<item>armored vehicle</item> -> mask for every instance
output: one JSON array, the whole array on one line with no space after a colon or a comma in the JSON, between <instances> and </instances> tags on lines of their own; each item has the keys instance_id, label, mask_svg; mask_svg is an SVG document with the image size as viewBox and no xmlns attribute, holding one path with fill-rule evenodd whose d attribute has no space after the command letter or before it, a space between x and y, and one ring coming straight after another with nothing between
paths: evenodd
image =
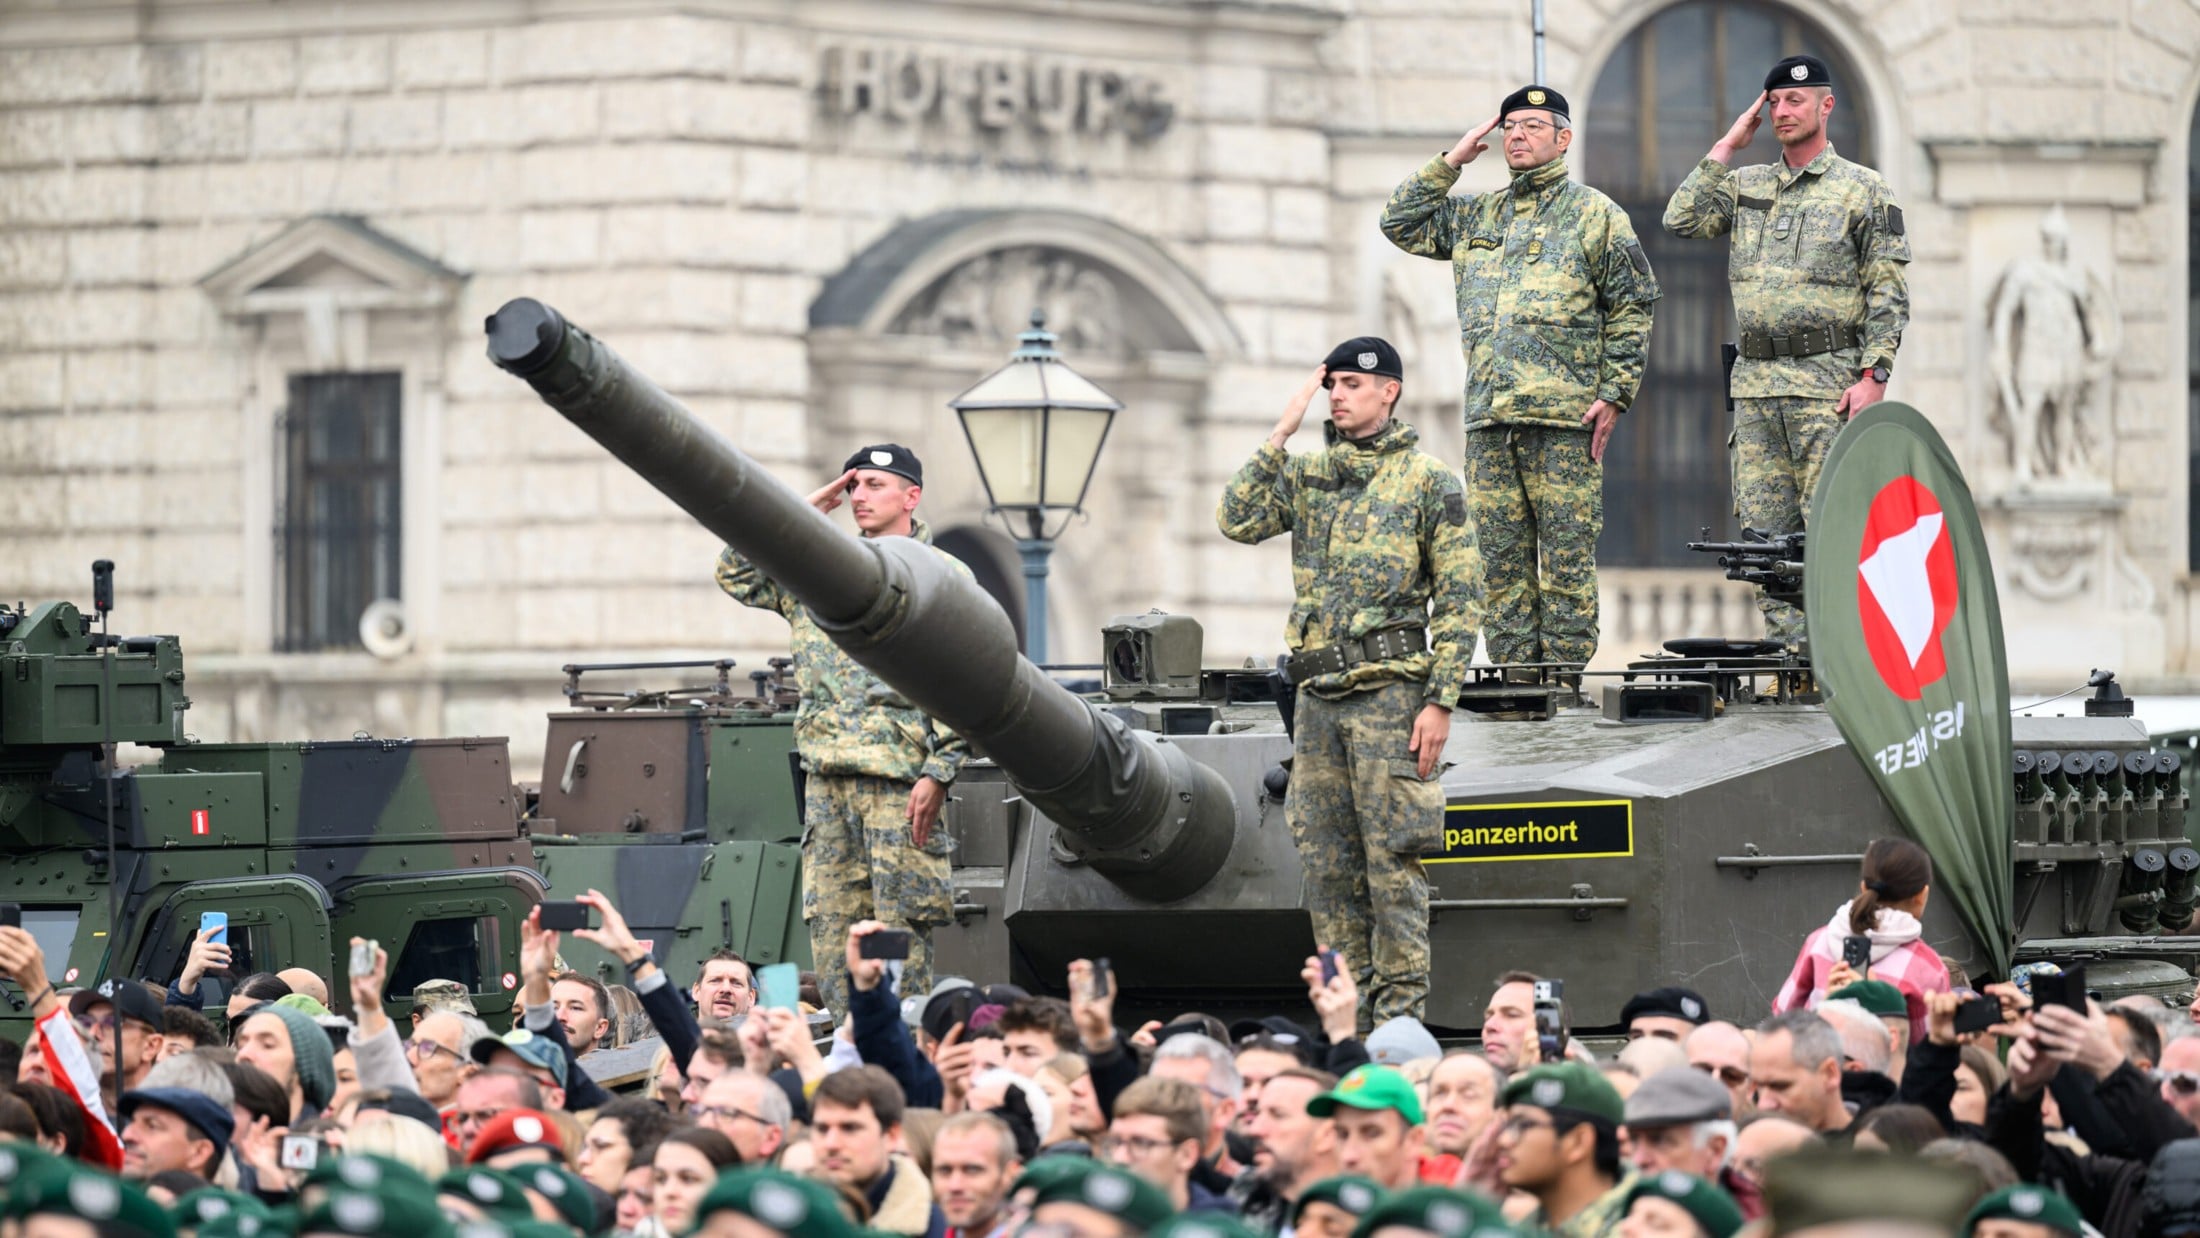
<instances>
[{"instance_id":1,"label":"armored vehicle","mask_svg":"<svg viewBox=\"0 0 2200 1238\"><path fill-rule=\"evenodd\" d=\"M1289 742L1281 723L1244 725L1257 674L1201 672L1196 626L1136 618L1108 633L1106 701L1080 700L1020 656L1000 608L912 541L847 536L597 340L537 301L518 299L487 320L490 358L798 597L842 648L983 753L958 783L947 823L957 842L957 924L939 933L939 967L1060 993L1067 960L1107 955L1128 995L1150 1007L1265 1008L1303 994L1296 971L1313 948L1299 862L1283 820ZM1446 752L1447 848L1431 857L1434 968L1429 1021L1454 1030L1476 1027L1498 971L1518 967L1565 979L1577 1026L1608 1026L1632 991L1674 981L1700 989L1717 1015L1751 1019L1766 1010L1806 936L1855 893L1865 843L1901 829L1864 767L1815 700L1809 667L1781 650L1742 643L1649 656L1584 704L1555 686L1519 687L1495 667L1469 689ZM2097 990L2186 993L2200 939L2168 936L2189 926L2200 854L2186 844L2187 799L2175 759L2155 753L2135 719L2089 716L2016 720L2013 869L2020 956L2089 961ZM1927 940L1964 966L1989 958L1940 900L1927 909ZM2102 683L2104 716L2125 704Z\"/></svg>"}]
</instances>

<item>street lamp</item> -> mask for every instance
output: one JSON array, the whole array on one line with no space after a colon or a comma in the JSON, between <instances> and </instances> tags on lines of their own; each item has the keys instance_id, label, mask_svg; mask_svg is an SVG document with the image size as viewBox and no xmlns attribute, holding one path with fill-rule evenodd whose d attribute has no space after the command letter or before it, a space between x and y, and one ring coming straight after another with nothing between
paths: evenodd
<instances>
[{"instance_id":1,"label":"street lamp","mask_svg":"<svg viewBox=\"0 0 2200 1238\"><path fill-rule=\"evenodd\" d=\"M1033 310L1030 330L1022 334L1009 363L949 402L960 419L988 496L990 513L1000 514L1018 545L1026 588L1026 656L1043 666L1047 657L1046 579L1053 538L1066 526L1066 518L1049 533L1045 524L1051 513L1079 513L1107 433L1121 403L1069 367L1054 347L1058 336L1046 330L1043 310Z\"/></svg>"}]
</instances>

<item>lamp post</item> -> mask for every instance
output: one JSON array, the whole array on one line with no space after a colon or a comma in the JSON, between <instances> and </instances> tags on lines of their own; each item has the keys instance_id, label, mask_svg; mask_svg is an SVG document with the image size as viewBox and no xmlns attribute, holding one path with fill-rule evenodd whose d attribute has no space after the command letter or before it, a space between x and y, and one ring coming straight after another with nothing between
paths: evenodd
<instances>
[{"instance_id":1,"label":"lamp post","mask_svg":"<svg viewBox=\"0 0 2200 1238\"><path fill-rule=\"evenodd\" d=\"M1033 310L1030 330L1022 334L1009 362L950 402L965 432L989 500L989 514L1000 514L1017 544L1026 585L1026 657L1043 666L1047 659L1047 580L1052 543L1067 524L1066 516L1079 513L1110 425L1122 404L1068 366L1055 348L1057 336L1046 330L1044 312ZM1049 533L1046 521L1057 512L1066 517Z\"/></svg>"}]
</instances>

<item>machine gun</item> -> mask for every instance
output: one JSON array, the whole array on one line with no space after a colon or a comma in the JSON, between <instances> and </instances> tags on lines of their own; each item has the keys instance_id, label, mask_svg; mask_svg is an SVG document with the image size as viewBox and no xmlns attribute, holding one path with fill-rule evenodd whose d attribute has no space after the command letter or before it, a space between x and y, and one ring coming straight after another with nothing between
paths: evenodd
<instances>
[{"instance_id":1,"label":"machine gun","mask_svg":"<svg viewBox=\"0 0 2200 1238\"><path fill-rule=\"evenodd\" d=\"M1799 607L1803 605L1806 533L1802 531L1773 535L1745 527L1742 541L1719 542L1709 541L1709 529L1704 528L1700 540L1686 544L1689 551L1718 555L1718 565L1725 569L1727 579L1745 582L1765 588L1767 596Z\"/></svg>"}]
</instances>

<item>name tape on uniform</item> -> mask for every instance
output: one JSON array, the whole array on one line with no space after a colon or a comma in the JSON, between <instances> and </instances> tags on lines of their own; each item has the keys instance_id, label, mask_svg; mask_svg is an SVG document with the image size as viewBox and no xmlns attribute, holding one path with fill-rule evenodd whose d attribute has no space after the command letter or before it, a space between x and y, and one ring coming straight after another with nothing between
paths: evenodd
<instances>
[{"instance_id":1,"label":"name tape on uniform","mask_svg":"<svg viewBox=\"0 0 2200 1238\"><path fill-rule=\"evenodd\" d=\"M1427 864L1621 857L1633 855L1632 803L1629 799L1575 802L1453 805L1446 809L1443 850L1423 857Z\"/></svg>"}]
</instances>

